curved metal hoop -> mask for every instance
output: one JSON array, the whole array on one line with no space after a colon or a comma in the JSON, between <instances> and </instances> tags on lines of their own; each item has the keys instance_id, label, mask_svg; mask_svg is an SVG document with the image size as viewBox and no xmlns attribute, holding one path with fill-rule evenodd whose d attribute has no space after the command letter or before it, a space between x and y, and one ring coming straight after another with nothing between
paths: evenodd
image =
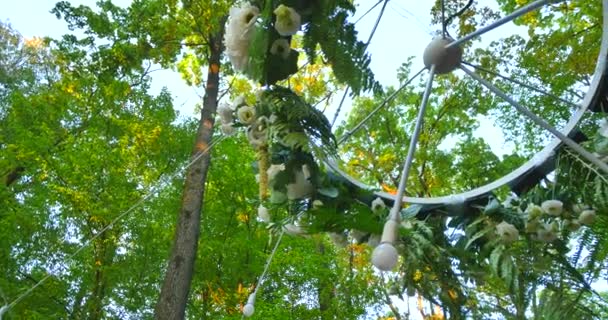
<instances>
[{"instance_id":1,"label":"curved metal hoop","mask_svg":"<svg viewBox=\"0 0 608 320\"><path fill-rule=\"evenodd\" d=\"M561 139L555 138L531 159L510 173L492 182L469 191L446 196L422 198L404 196L401 201L413 204L426 205L444 205L465 202L482 197L489 194L494 190L500 187L513 183L529 172L536 168L544 166L547 162L552 161L553 156L563 143ZM564 127L559 132L565 136L569 136L574 133L577 125L588 110L593 109L596 104L604 93L602 88L606 80L608 61L608 0L602 0L602 38L600 50L593 78L582 102L579 107ZM330 169L340 175L359 188L370 189L371 187L359 181L342 170L339 167L335 160L331 160L325 162ZM395 201L397 196L382 192L375 192L377 196L389 201ZM551 2L564 2L562 1L548 1Z\"/></svg>"}]
</instances>

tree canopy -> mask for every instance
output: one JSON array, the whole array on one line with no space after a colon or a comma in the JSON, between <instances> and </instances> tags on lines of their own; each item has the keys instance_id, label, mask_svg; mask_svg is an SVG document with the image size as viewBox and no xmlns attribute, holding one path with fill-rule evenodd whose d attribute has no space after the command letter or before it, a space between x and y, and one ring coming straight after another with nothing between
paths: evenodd
<instances>
[{"instance_id":1,"label":"tree canopy","mask_svg":"<svg viewBox=\"0 0 608 320\"><path fill-rule=\"evenodd\" d=\"M96 8L59 1L51 12L77 32L59 38L24 38L8 24L0 23L0 272L0 314L3 319L180 319L238 319L244 315L265 319L410 319L466 319L600 319L608 316L608 295L596 285L608 278L608 175L572 148L561 145L516 181L473 199L454 198L439 205L398 204L394 245L400 260L390 272L380 272L368 262L379 242L387 242L385 221L390 220L393 201L378 194L396 195L416 122L423 122L404 195L423 198L455 195L495 181L530 160L553 136L460 71L436 76L423 120L416 118L425 95L426 79L415 74L413 58L407 58L396 72L400 88L379 84L370 65L369 42L360 41L353 15L367 5L344 0L320 1L134 1L124 8L109 1L98 1ZM585 101L592 102L572 138L601 161L608 161L608 125L603 92L585 100L598 62L606 1L569 1L545 6L513 21L527 31L488 42L474 40L463 45L463 67L470 68L560 130ZM430 13L435 28L446 22L446 32L458 39L533 1L498 0L496 5L458 0L436 1ZM155 94L150 88L153 66L175 69L187 84L204 90L198 120L180 116L167 88ZM478 132L483 123L493 123L514 148L497 155L492 141ZM349 91L354 101L337 123L325 110L328 105L341 103L337 92ZM369 186L363 189L333 169L333 165Z\"/></svg>"}]
</instances>

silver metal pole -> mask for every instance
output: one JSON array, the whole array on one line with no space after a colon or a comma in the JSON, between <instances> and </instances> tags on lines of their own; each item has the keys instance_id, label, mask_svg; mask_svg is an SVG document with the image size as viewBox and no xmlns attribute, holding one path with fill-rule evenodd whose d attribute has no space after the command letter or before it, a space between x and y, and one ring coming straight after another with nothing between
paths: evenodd
<instances>
[{"instance_id":1,"label":"silver metal pole","mask_svg":"<svg viewBox=\"0 0 608 320\"><path fill-rule=\"evenodd\" d=\"M477 30L469 34L446 45L446 48L454 47L460 45L465 42L490 31L525 14L534 10L549 3L556 2L560 2L564 0L540 0L529 4L521 8L502 18L487 26Z\"/></svg>"},{"instance_id":2,"label":"silver metal pole","mask_svg":"<svg viewBox=\"0 0 608 320\"><path fill-rule=\"evenodd\" d=\"M489 82L485 80L467 68L461 65L460 67L463 71L486 87L492 92L503 99L508 102L520 112L528 117L537 124L550 132L568 146L578 153L583 157L607 173L608 173L608 164L603 162L574 141L556 129L544 120L533 113L529 110L512 99L499 89Z\"/></svg>"}]
</instances>

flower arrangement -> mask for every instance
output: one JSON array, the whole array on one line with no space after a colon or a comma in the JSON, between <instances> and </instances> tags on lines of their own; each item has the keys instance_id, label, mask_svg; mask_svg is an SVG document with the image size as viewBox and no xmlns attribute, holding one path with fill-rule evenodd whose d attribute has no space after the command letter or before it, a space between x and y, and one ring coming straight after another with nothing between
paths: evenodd
<instances>
[{"instance_id":1,"label":"flower arrangement","mask_svg":"<svg viewBox=\"0 0 608 320\"><path fill-rule=\"evenodd\" d=\"M246 101L242 95L229 104L221 104L217 110L221 124L220 129L226 136L243 129L251 146L256 150L260 205L258 209L259 220L272 223L277 220L273 215L273 208L286 205L299 207L294 212L300 215L306 212L310 213L305 223L301 218L282 222L284 230L293 234L301 234L308 230L313 231L315 224L341 232L332 217L346 215L351 221L360 215L375 217L369 207L372 198L369 191L355 190L339 177L331 175L325 169L322 161L335 154L337 145L328 120L323 114L290 89L276 84L297 72L300 52L291 47L293 35L302 33L304 48L310 63L314 62L314 48L320 46L334 68L334 74L355 88L368 89L376 86L371 72L367 67L369 60L356 36L352 24L344 18L355 9L349 1L331 1L323 3L290 1L252 1L232 8L226 26L224 41L227 56L234 70L259 83L263 87L256 95L255 101ZM379 231L379 222L359 217L355 219L367 221L368 229ZM330 27L326 15L339 15L338 25L333 21ZM327 38L328 34L341 39L339 49L333 40ZM322 216L331 217L326 219L318 219ZM362 87L360 79L365 79ZM321 21L318 16L325 16Z\"/></svg>"}]
</instances>

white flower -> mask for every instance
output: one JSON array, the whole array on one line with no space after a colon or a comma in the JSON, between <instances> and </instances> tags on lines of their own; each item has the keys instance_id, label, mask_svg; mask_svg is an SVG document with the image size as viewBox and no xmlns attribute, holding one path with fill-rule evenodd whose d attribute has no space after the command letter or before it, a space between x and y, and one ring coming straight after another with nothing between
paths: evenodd
<instances>
[{"instance_id":1,"label":"white flower","mask_svg":"<svg viewBox=\"0 0 608 320\"><path fill-rule=\"evenodd\" d=\"M276 19L274 27L278 33L282 36L288 36L293 35L299 31L301 24L301 18L299 14L292 8L281 4L274 11L275 16L276 14Z\"/></svg>"},{"instance_id":2,"label":"white flower","mask_svg":"<svg viewBox=\"0 0 608 320\"><path fill-rule=\"evenodd\" d=\"M244 95L240 95L234 99L231 106L230 106L233 111L238 109L238 108L242 106L247 105L246 102L245 97Z\"/></svg>"},{"instance_id":3,"label":"white flower","mask_svg":"<svg viewBox=\"0 0 608 320\"><path fill-rule=\"evenodd\" d=\"M250 106L243 106L237 109L237 115L240 122L246 125L250 125L254 122L256 113L254 108Z\"/></svg>"},{"instance_id":4,"label":"white flower","mask_svg":"<svg viewBox=\"0 0 608 320\"><path fill-rule=\"evenodd\" d=\"M266 222L270 222L271 220L271 218L268 209L262 205L261 204L258 208L258 219L259 217L261 221Z\"/></svg>"},{"instance_id":5,"label":"white flower","mask_svg":"<svg viewBox=\"0 0 608 320\"><path fill-rule=\"evenodd\" d=\"M536 233L538 230L540 226L540 223L538 219L536 218L525 222L525 231L528 233Z\"/></svg>"},{"instance_id":6,"label":"white flower","mask_svg":"<svg viewBox=\"0 0 608 320\"><path fill-rule=\"evenodd\" d=\"M218 107L217 111L220 117L222 124L231 124L233 121L233 110L230 105L226 104L227 103L223 103Z\"/></svg>"},{"instance_id":7,"label":"white flower","mask_svg":"<svg viewBox=\"0 0 608 320\"><path fill-rule=\"evenodd\" d=\"M606 118L605 118L600 121L600 127L598 131L598 132L601 136L606 137L608 138L608 119Z\"/></svg>"},{"instance_id":8,"label":"white flower","mask_svg":"<svg viewBox=\"0 0 608 320\"><path fill-rule=\"evenodd\" d=\"M224 38L224 42L226 49L225 51L235 70L238 71L244 71L247 67L249 58L248 53L249 45L253 35L254 25L259 15L259 10L257 7L249 5L245 5L239 8L234 7L230 9L230 13Z\"/></svg>"},{"instance_id":9,"label":"white flower","mask_svg":"<svg viewBox=\"0 0 608 320\"><path fill-rule=\"evenodd\" d=\"M291 223L290 223L283 225L283 229L287 234L294 235L296 236L305 234L305 230L299 226L296 225Z\"/></svg>"},{"instance_id":10,"label":"white flower","mask_svg":"<svg viewBox=\"0 0 608 320\"><path fill-rule=\"evenodd\" d=\"M539 229L537 232L537 237L540 241L548 243L555 241L557 238L556 231L553 224L545 224L543 228Z\"/></svg>"},{"instance_id":11,"label":"white flower","mask_svg":"<svg viewBox=\"0 0 608 320\"><path fill-rule=\"evenodd\" d=\"M332 242L338 247L343 248L347 246L348 245L348 241L346 236L342 233L338 233L330 232L328 234Z\"/></svg>"},{"instance_id":12,"label":"white flower","mask_svg":"<svg viewBox=\"0 0 608 320\"><path fill-rule=\"evenodd\" d=\"M267 127L268 121L267 117L263 116L257 119L254 124L253 124L248 128L247 135L249 141L253 146L258 147L266 144L267 140Z\"/></svg>"},{"instance_id":13,"label":"white flower","mask_svg":"<svg viewBox=\"0 0 608 320\"><path fill-rule=\"evenodd\" d=\"M496 231L499 236L500 236L502 241L506 243L510 243L515 241L517 240L519 236L519 232L518 231L513 225L508 223L504 221L501 222L501 223L496 226Z\"/></svg>"},{"instance_id":14,"label":"white flower","mask_svg":"<svg viewBox=\"0 0 608 320\"><path fill-rule=\"evenodd\" d=\"M265 134L265 132L261 133L257 131L252 126L247 129L247 137L251 145L255 147L259 147L265 145L267 141L267 137Z\"/></svg>"},{"instance_id":15,"label":"white flower","mask_svg":"<svg viewBox=\"0 0 608 320\"><path fill-rule=\"evenodd\" d=\"M588 206L584 204L576 204L572 206L572 208L573 212L579 214L583 211L589 208L588 207Z\"/></svg>"},{"instance_id":16,"label":"white flower","mask_svg":"<svg viewBox=\"0 0 608 320\"><path fill-rule=\"evenodd\" d=\"M273 181L277 174L285 170L285 164L281 164L277 165L275 164L271 164L267 170L267 173L269 181Z\"/></svg>"},{"instance_id":17,"label":"white flower","mask_svg":"<svg viewBox=\"0 0 608 320\"><path fill-rule=\"evenodd\" d=\"M286 59L289 55L291 50L289 42L285 39L283 38L279 38L273 42L271 46L270 51L271 54L280 56L284 59Z\"/></svg>"},{"instance_id":18,"label":"white flower","mask_svg":"<svg viewBox=\"0 0 608 320\"><path fill-rule=\"evenodd\" d=\"M528 219L531 220L541 216L543 212L543 210L540 206L533 204L529 204L525 211L528 215Z\"/></svg>"},{"instance_id":19,"label":"white flower","mask_svg":"<svg viewBox=\"0 0 608 320\"><path fill-rule=\"evenodd\" d=\"M234 126L230 123L225 123L220 126L222 127L220 127L223 134L228 136L234 134L235 130Z\"/></svg>"},{"instance_id":20,"label":"white flower","mask_svg":"<svg viewBox=\"0 0 608 320\"><path fill-rule=\"evenodd\" d=\"M287 184L287 196L289 200L301 199L311 195L314 189L312 183L306 179L304 174L302 170L295 171L295 180L293 183Z\"/></svg>"},{"instance_id":21,"label":"white flower","mask_svg":"<svg viewBox=\"0 0 608 320\"><path fill-rule=\"evenodd\" d=\"M387 207L386 206L384 202L381 198L377 197L376 199L372 201L371 206L372 211L374 212L378 212L383 210Z\"/></svg>"},{"instance_id":22,"label":"white flower","mask_svg":"<svg viewBox=\"0 0 608 320\"><path fill-rule=\"evenodd\" d=\"M541 205L542 209L548 214L554 216L558 216L562 213L563 209L563 204L561 201L557 200L546 200L548 201L544 201Z\"/></svg>"},{"instance_id":23,"label":"white flower","mask_svg":"<svg viewBox=\"0 0 608 320\"><path fill-rule=\"evenodd\" d=\"M322 207L324 205L322 201L317 199L318 200L314 200L312 204L313 208L313 209L317 209Z\"/></svg>"},{"instance_id":24,"label":"white flower","mask_svg":"<svg viewBox=\"0 0 608 320\"><path fill-rule=\"evenodd\" d=\"M579 223L585 225L592 225L596 218L596 212L593 210L584 210L584 211L580 213L578 220Z\"/></svg>"}]
</instances>

